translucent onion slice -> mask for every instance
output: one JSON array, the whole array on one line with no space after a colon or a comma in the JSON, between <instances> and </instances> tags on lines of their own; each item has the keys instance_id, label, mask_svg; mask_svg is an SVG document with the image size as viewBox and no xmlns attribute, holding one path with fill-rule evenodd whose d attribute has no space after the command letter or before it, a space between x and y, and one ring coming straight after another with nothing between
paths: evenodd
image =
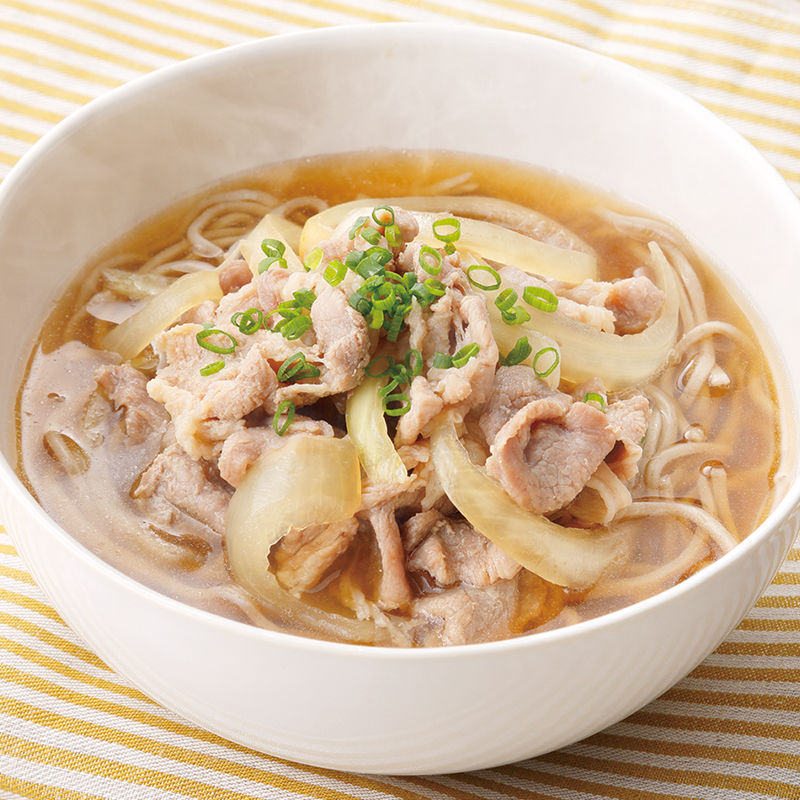
<instances>
[{"instance_id":1,"label":"translucent onion slice","mask_svg":"<svg viewBox=\"0 0 800 800\"><path fill-rule=\"evenodd\" d=\"M523 303L523 307L532 316L528 322L511 327L514 336L532 335L537 331L556 340L561 353L561 377L572 384L577 384L594 377L600 377L609 391L617 391L642 383L662 370L674 347L677 337L679 317L679 296L674 272L657 243L651 242L649 246L656 282L665 294L665 302L657 319L641 333L624 335L598 331L590 326L555 312L545 312ZM498 291L487 293L487 306L493 308L495 295L509 286L505 281ZM522 287L511 286L521 294Z\"/></svg>"},{"instance_id":2,"label":"translucent onion slice","mask_svg":"<svg viewBox=\"0 0 800 800\"><path fill-rule=\"evenodd\" d=\"M519 331L523 326L512 326L503 321L500 310L492 303L488 306L493 335L501 353L504 357L512 350L519 338L525 336L531 346L531 354L521 363L533 367L533 362L536 354L543 350L552 348L558 355L558 360L554 369L548 374L540 378L551 388L557 390L561 379L561 356L557 342L548 336L527 326L524 331ZM536 367L541 372L545 372L551 364L553 359L552 352L542 356Z\"/></svg>"},{"instance_id":3,"label":"translucent onion slice","mask_svg":"<svg viewBox=\"0 0 800 800\"><path fill-rule=\"evenodd\" d=\"M458 439L454 424L449 420L436 427L431 438L432 457L437 476L446 494L456 507L475 528L528 570L555 584L575 589L586 588L595 583L607 567L622 553L622 534L612 529L593 531L559 526L543 516L529 512L510 499L503 489L480 468L471 462L465 449Z\"/></svg>"},{"instance_id":4,"label":"translucent onion slice","mask_svg":"<svg viewBox=\"0 0 800 800\"><path fill-rule=\"evenodd\" d=\"M355 446L361 464L371 484L391 483L400 484L405 483L408 479L407 471L388 434L383 408L383 402L379 392L385 383L385 379L368 377L347 397L346 408L346 422L347 430Z\"/></svg>"},{"instance_id":5,"label":"translucent onion slice","mask_svg":"<svg viewBox=\"0 0 800 800\"><path fill-rule=\"evenodd\" d=\"M105 348L118 353L125 360L130 360L140 353L157 335L178 320L182 314L207 300L220 301L222 293L216 271L202 271L184 275L176 280L160 293L152 297L145 307L135 313L107 334L103 342Z\"/></svg>"},{"instance_id":6,"label":"translucent onion slice","mask_svg":"<svg viewBox=\"0 0 800 800\"><path fill-rule=\"evenodd\" d=\"M473 251L485 259L505 264L512 264L525 272L574 283L597 276L597 259L592 253L553 246L491 222L456 216L462 226L457 248ZM364 205L371 201L360 200L327 209L307 221L301 237L300 252L302 257L321 241L330 237L338 226L348 227L360 216L368 216L375 205ZM420 227L418 238L432 247L443 244L433 235L432 225L442 214L411 210ZM402 197L387 201L399 205ZM374 200L377 205L386 201Z\"/></svg>"},{"instance_id":7,"label":"translucent onion slice","mask_svg":"<svg viewBox=\"0 0 800 800\"><path fill-rule=\"evenodd\" d=\"M253 464L231 498L227 514L225 543L228 562L235 579L250 592L270 605L275 597L276 583L269 570L268 558L271 547L293 528L302 529L311 525L341 522L352 517L361 505L361 484L359 463L355 447L350 440L308 435L296 435L289 438L281 447L268 451Z\"/></svg>"},{"instance_id":8,"label":"translucent onion slice","mask_svg":"<svg viewBox=\"0 0 800 800\"><path fill-rule=\"evenodd\" d=\"M240 247L242 255L247 262L254 276L259 275L258 268L260 263L266 257L261 247L263 239L276 239L285 245L284 257L289 271L304 271L304 267L290 241L293 235L289 226L295 225L281 216L268 213L242 241Z\"/></svg>"}]
</instances>

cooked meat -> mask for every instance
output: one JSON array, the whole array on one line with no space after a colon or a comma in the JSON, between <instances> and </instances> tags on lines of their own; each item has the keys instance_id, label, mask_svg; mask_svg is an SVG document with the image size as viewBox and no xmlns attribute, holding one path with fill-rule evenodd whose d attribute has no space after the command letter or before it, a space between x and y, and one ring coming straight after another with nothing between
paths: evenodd
<instances>
[{"instance_id":1,"label":"cooked meat","mask_svg":"<svg viewBox=\"0 0 800 800\"><path fill-rule=\"evenodd\" d=\"M405 605L413 598L405 567L405 553L395 515L395 505L391 502L385 502L369 509L366 513L374 531L381 558L381 574L379 592L379 605L385 609L394 609Z\"/></svg>"},{"instance_id":2,"label":"cooked meat","mask_svg":"<svg viewBox=\"0 0 800 800\"><path fill-rule=\"evenodd\" d=\"M165 503L203 523L222 536L225 530L225 518L231 494L220 479L214 466L208 462L193 459L177 444L173 444L157 456L153 462L143 474L134 492L134 497L144 501L150 499L158 502L147 504L149 508L157 508L160 500L162 513Z\"/></svg>"},{"instance_id":3,"label":"cooked meat","mask_svg":"<svg viewBox=\"0 0 800 800\"><path fill-rule=\"evenodd\" d=\"M241 259L235 259L218 270L220 286L224 294L228 294L237 291L252 281L253 274L247 262Z\"/></svg>"},{"instance_id":4,"label":"cooked meat","mask_svg":"<svg viewBox=\"0 0 800 800\"><path fill-rule=\"evenodd\" d=\"M164 406L150 398L147 392L147 379L143 373L127 364L102 366L95 371L95 378L98 385L111 401L115 410L122 409L125 433L132 444L140 444L151 436L161 437L165 433L169 418Z\"/></svg>"}]
</instances>

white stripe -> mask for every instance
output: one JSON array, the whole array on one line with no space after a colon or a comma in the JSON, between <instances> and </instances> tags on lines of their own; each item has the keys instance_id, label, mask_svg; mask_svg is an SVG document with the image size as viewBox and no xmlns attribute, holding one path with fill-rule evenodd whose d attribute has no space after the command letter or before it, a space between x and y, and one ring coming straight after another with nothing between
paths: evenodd
<instances>
[{"instance_id":1,"label":"white stripe","mask_svg":"<svg viewBox=\"0 0 800 800\"><path fill-rule=\"evenodd\" d=\"M661 698L652 702L647 708L648 713L666 714L683 717L689 716L729 721L740 721L744 723L756 723L774 725L784 725L796 728L798 738L800 738L800 708L796 711L791 711L771 709L759 709L748 707L734 707L719 705L709 706L699 703L676 701Z\"/></svg>"},{"instance_id":2,"label":"white stripe","mask_svg":"<svg viewBox=\"0 0 800 800\"><path fill-rule=\"evenodd\" d=\"M783 682L775 681L720 680L703 678L695 678L690 675L678 684L678 688L700 691L721 693L735 696L741 694L754 694L766 697L775 697L797 698L800 704L800 683Z\"/></svg>"}]
</instances>

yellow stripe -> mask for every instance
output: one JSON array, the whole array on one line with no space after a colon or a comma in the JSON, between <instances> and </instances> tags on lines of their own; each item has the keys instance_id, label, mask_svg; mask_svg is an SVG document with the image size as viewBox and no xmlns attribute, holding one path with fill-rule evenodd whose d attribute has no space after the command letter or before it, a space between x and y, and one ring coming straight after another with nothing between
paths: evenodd
<instances>
[{"instance_id":1,"label":"yellow stripe","mask_svg":"<svg viewBox=\"0 0 800 800\"><path fill-rule=\"evenodd\" d=\"M174 60L182 60L188 57L186 53L156 44L147 40L120 33L114 29L93 23L76 16L57 11L51 8L47 12L48 17L103 36L125 44L137 49L143 50L170 58ZM35 15L41 13L37 8L22 0L3 0L4 5ZM218 42L214 47L221 47L224 43Z\"/></svg>"},{"instance_id":2,"label":"yellow stripe","mask_svg":"<svg viewBox=\"0 0 800 800\"><path fill-rule=\"evenodd\" d=\"M7 555L16 556L18 555L16 549L11 545L0 545L0 553L7 554ZM5 531L0 527L0 533Z\"/></svg>"},{"instance_id":3,"label":"yellow stripe","mask_svg":"<svg viewBox=\"0 0 800 800\"><path fill-rule=\"evenodd\" d=\"M65 37L50 33L14 22L4 20L3 27L5 31L26 37L39 39L65 49L142 73L150 72L154 68L149 65L85 44L78 40ZM3 4L8 5L10 0L2 0Z\"/></svg>"},{"instance_id":4,"label":"yellow stripe","mask_svg":"<svg viewBox=\"0 0 800 800\"><path fill-rule=\"evenodd\" d=\"M72 65L68 63L47 57L38 53L34 53L7 45L0 45L0 54L64 74L80 80L112 87L119 85L122 81L107 76L101 73L88 70Z\"/></svg>"},{"instance_id":5,"label":"yellow stripe","mask_svg":"<svg viewBox=\"0 0 800 800\"><path fill-rule=\"evenodd\" d=\"M28 609L48 618L63 625L64 621L56 611L48 605L36 599L20 593L0 587L0 599Z\"/></svg>"},{"instance_id":6,"label":"yellow stripe","mask_svg":"<svg viewBox=\"0 0 800 800\"><path fill-rule=\"evenodd\" d=\"M3 565L0 565L0 576L4 576L19 582L31 585L36 585L33 579L27 572Z\"/></svg>"},{"instance_id":7,"label":"yellow stripe","mask_svg":"<svg viewBox=\"0 0 800 800\"><path fill-rule=\"evenodd\" d=\"M793 24L787 19L788 15L784 15L779 19L771 15L754 14L743 9L723 5L687 0L668 0L670 4L677 8L692 10L735 19L746 22L753 25L783 32L800 33L800 25ZM639 0L649 5L659 6L664 0Z\"/></svg>"},{"instance_id":8,"label":"yellow stripe","mask_svg":"<svg viewBox=\"0 0 800 800\"><path fill-rule=\"evenodd\" d=\"M283 790L326 800L352 800L352 795L337 790L258 768L244 765L230 760L199 752L89 721L69 717L18 701L8 699L3 701L2 712L20 718L30 720L53 729L102 741L112 741L130 749L168 759L175 762L197 766L223 774L277 787ZM62 700L134 720L137 714L127 707L119 706L113 711L106 707L112 705L44 682L37 678L0 666L0 676L39 691L45 690L49 694ZM379 785L381 790L397 796L410 797L409 793L396 790L392 787ZM163 789L168 788L164 783L154 784ZM346 782L349 776L336 776ZM259 754L243 749L242 751L263 757ZM220 739L219 744L225 746L229 744Z\"/></svg>"},{"instance_id":9,"label":"yellow stripe","mask_svg":"<svg viewBox=\"0 0 800 800\"><path fill-rule=\"evenodd\" d=\"M40 138L40 134L35 133L0 123L0 135L10 138L25 142L27 144L32 144ZM14 556L14 550L9 548L9 552L0 548L0 553L4 552L8 552Z\"/></svg>"},{"instance_id":10,"label":"yellow stripe","mask_svg":"<svg viewBox=\"0 0 800 800\"><path fill-rule=\"evenodd\" d=\"M800 572L781 572L776 575L772 582L775 585L800 585ZM797 600L798 604L800 608L800 595Z\"/></svg>"},{"instance_id":11,"label":"yellow stripe","mask_svg":"<svg viewBox=\"0 0 800 800\"><path fill-rule=\"evenodd\" d=\"M404 17L373 11L360 5L354 6L323 0L305 0L305 5L338 12L351 16L355 16L376 22L384 22L403 21ZM228 6L258 13L264 13L265 8L236 0L221 0Z\"/></svg>"},{"instance_id":12,"label":"yellow stripe","mask_svg":"<svg viewBox=\"0 0 800 800\"><path fill-rule=\"evenodd\" d=\"M431 790L453 798L456 800L482 800L482 796L463 791L459 789L440 783L433 777L428 778L420 776L404 776L403 780L421 788L429 798Z\"/></svg>"},{"instance_id":13,"label":"yellow stripe","mask_svg":"<svg viewBox=\"0 0 800 800\"><path fill-rule=\"evenodd\" d=\"M80 105L88 103L94 97L92 96L66 90L52 84L30 78L26 78L16 73L0 69L0 79L6 82L46 96L63 100Z\"/></svg>"},{"instance_id":14,"label":"yellow stripe","mask_svg":"<svg viewBox=\"0 0 800 800\"><path fill-rule=\"evenodd\" d=\"M787 560L795 560L800 561L800 548L792 548L787 556Z\"/></svg>"},{"instance_id":15,"label":"yellow stripe","mask_svg":"<svg viewBox=\"0 0 800 800\"><path fill-rule=\"evenodd\" d=\"M800 617L793 619L778 619L774 620L768 619L745 619L739 624L738 629L745 631L800 631Z\"/></svg>"},{"instance_id":16,"label":"yellow stripe","mask_svg":"<svg viewBox=\"0 0 800 800\"><path fill-rule=\"evenodd\" d=\"M748 735L800 742L800 727L748 720L745 724L742 720L695 716L684 714L670 714L643 710L627 718L625 722L654 727L664 730L685 730L732 734L741 734L744 726Z\"/></svg>"},{"instance_id":17,"label":"yellow stripe","mask_svg":"<svg viewBox=\"0 0 800 800\"><path fill-rule=\"evenodd\" d=\"M83 793L49 785L35 783L6 775L0 775L0 789L13 793L20 797L27 798L31 800L43 800L43 798L53 798L53 800L105 800L97 795Z\"/></svg>"},{"instance_id":18,"label":"yellow stripe","mask_svg":"<svg viewBox=\"0 0 800 800\"><path fill-rule=\"evenodd\" d=\"M233 751L248 754L255 753L251 749L224 739L200 728L147 711L92 697L13 668L0 666L0 677L68 702L189 738L208 743L215 744ZM156 708L160 707L136 689L91 676L62 664L14 642L0 638L0 646L20 656L73 680L101 689L113 692L150 705ZM416 800L417 794L368 778L343 773L338 779L357 786L378 791L407 800ZM328 771L296 764L280 759L272 759L277 762L317 776L330 775ZM252 768L252 780L261 780L261 770ZM240 770L244 768L234 762L225 761Z\"/></svg>"},{"instance_id":19,"label":"yellow stripe","mask_svg":"<svg viewBox=\"0 0 800 800\"><path fill-rule=\"evenodd\" d=\"M765 682L795 682L800 683L800 669L784 668L720 666L714 666L702 664L691 673L692 677L715 680L752 681Z\"/></svg>"},{"instance_id":20,"label":"yellow stripe","mask_svg":"<svg viewBox=\"0 0 800 800\"><path fill-rule=\"evenodd\" d=\"M677 702L684 702L717 707L738 707L759 709L796 711L800 710L800 703L797 697L778 695L766 695L691 689L676 686L664 694L660 699Z\"/></svg>"},{"instance_id":21,"label":"yellow stripe","mask_svg":"<svg viewBox=\"0 0 800 800\"><path fill-rule=\"evenodd\" d=\"M221 790L207 783L179 777L162 771L141 767L91 755L45 745L19 737L6 735L3 742L6 755L101 777L184 794L197 800L218 800ZM74 721L10 700L4 702L4 713L24 719L31 715L40 724L67 732L77 732ZM240 793L227 790L225 794L226 800L256 800L257 795Z\"/></svg>"},{"instance_id":22,"label":"yellow stripe","mask_svg":"<svg viewBox=\"0 0 800 800\"><path fill-rule=\"evenodd\" d=\"M17 162L19 160L19 156L3 152L0 152L0 163L3 163L13 167Z\"/></svg>"},{"instance_id":23,"label":"yellow stripe","mask_svg":"<svg viewBox=\"0 0 800 800\"><path fill-rule=\"evenodd\" d=\"M7 613L0 612L0 624L4 624L37 638L41 641L66 653L90 665L105 670L109 669L96 655L87 649L49 631L45 629Z\"/></svg>"},{"instance_id":24,"label":"yellow stripe","mask_svg":"<svg viewBox=\"0 0 800 800\"><path fill-rule=\"evenodd\" d=\"M764 595L756 602L755 607L762 608L795 609L798 607L798 598L793 596L769 595Z\"/></svg>"},{"instance_id":25,"label":"yellow stripe","mask_svg":"<svg viewBox=\"0 0 800 800\"><path fill-rule=\"evenodd\" d=\"M2 109L38 120L55 124L63 119L64 115L43 109L13 100L7 97L0 97L0 109Z\"/></svg>"},{"instance_id":26,"label":"yellow stripe","mask_svg":"<svg viewBox=\"0 0 800 800\"><path fill-rule=\"evenodd\" d=\"M800 656L800 648L796 642L734 642L728 641L722 643L715 652L724 655L779 657L785 657Z\"/></svg>"},{"instance_id":27,"label":"yellow stripe","mask_svg":"<svg viewBox=\"0 0 800 800\"><path fill-rule=\"evenodd\" d=\"M770 798L786 798L790 800L797 800L797 788L781 781L754 778L735 774L731 775L715 773L703 770L677 769L654 765L615 761L561 751L541 756L540 760L548 763L580 769L594 770L610 775L624 776L630 778L650 780L654 779L679 785L700 786L767 794Z\"/></svg>"},{"instance_id":28,"label":"yellow stripe","mask_svg":"<svg viewBox=\"0 0 800 800\"><path fill-rule=\"evenodd\" d=\"M610 732L601 732L589 738L587 744L616 749L642 753L650 753L662 756L671 756L699 758L724 762L755 764L788 769L800 769L800 756L760 749L733 748L688 742L625 736Z\"/></svg>"},{"instance_id":29,"label":"yellow stripe","mask_svg":"<svg viewBox=\"0 0 800 800\"><path fill-rule=\"evenodd\" d=\"M92 0L70 0L77 5L81 5L106 15L112 16L141 27L145 27L160 33L165 33L216 49L226 46L228 43L198 34L194 34L187 30L171 26L161 22L152 21L146 17L127 13L115 8L111 4L92 2ZM226 19L198 12L186 7L177 7L169 3L156 0L137 0L137 4L165 11L188 18L202 21L219 27L221 26L233 31L257 38L266 35L267 31L238 23L230 19Z\"/></svg>"}]
</instances>

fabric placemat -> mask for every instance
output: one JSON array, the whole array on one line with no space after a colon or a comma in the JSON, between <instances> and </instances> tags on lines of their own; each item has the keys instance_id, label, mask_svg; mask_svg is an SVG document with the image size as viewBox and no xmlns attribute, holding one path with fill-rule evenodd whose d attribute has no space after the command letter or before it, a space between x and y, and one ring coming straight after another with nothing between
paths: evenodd
<instances>
[{"instance_id":1,"label":"fabric placemat","mask_svg":"<svg viewBox=\"0 0 800 800\"><path fill-rule=\"evenodd\" d=\"M699 798L710 800L800 799L800 547L795 547L767 592L728 639L692 674L641 711L601 733L563 750L511 766L446 777L367 777L307 767L259 754L211 735L153 703L109 669L64 625L32 580L0 526L0 797L51 800L168 800L172 798L329 798L333 800L396 798L517 798L524 800ZM4 176L26 149L63 117L104 92L143 73L191 56L253 38L330 25L395 21L430 21L489 26L546 35L600 52L648 71L703 103L751 141L782 174L796 192L800 192L800 2L783 0L303 0L0 0L0 177Z\"/></svg>"}]
</instances>

